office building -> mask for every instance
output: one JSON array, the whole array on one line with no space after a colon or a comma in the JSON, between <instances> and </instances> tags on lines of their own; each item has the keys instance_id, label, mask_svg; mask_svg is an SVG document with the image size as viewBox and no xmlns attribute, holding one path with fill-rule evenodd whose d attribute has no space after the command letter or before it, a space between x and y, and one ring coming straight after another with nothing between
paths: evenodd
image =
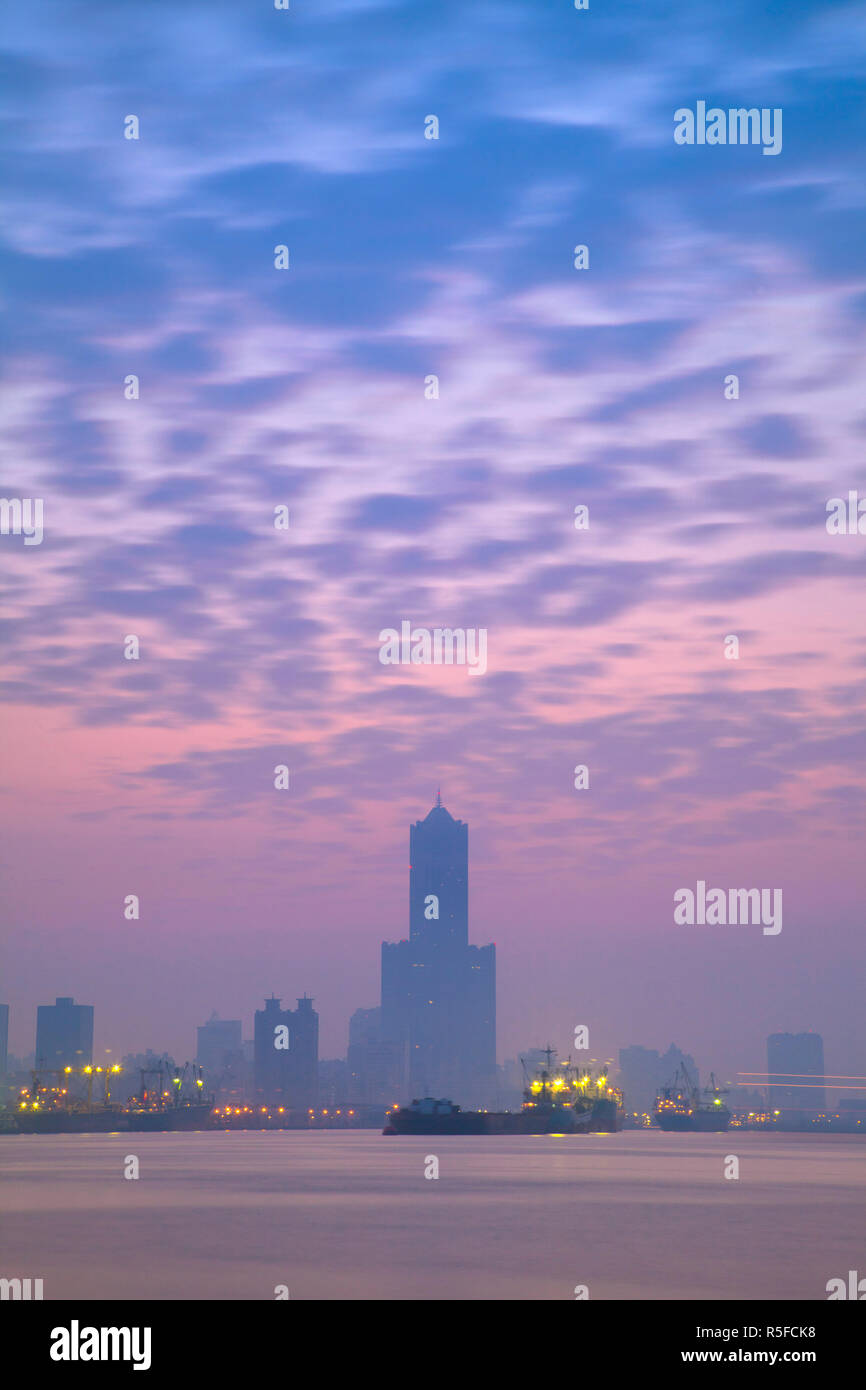
<instances>
[{"instance_id":1,"label":"office building","mask_svg":"<svg viewBox=\"0 0 866 1390\"><path fill-rule=\"evenodd\" d=\"M349 1099L356 1104L381 1105L387 1108L398 1101L403 1092L408 1060L408 1044L406 1040L390 1040L384 1037L382 1030L382 1008L357 1009L350 1019L347 1061Z\"/></svg>"},{"instance_id":2,"label":"office building","mask_svg":"<svg viewBox=\"0 0 866 1390\"><path fill-rule=\"evenodd\" d=\"M93 1052L94 1006L76 1005L71 997L58 997L54 1005L37 1006L36 1059L37 1068L51 1070L61 1070L66 1067L79 1067L92 1064Z\"/></svg>"},{"instance_id":3,"label":"office building","mask_svg":"<svg viewBox=\"0 0 866 1390\"><path fill-rule=\"evenodd\" d=\"M317 1101L318 1060L318 1015L313 1009L313 1000L305 996L298 999L296 1011L280 1009L280 999L273 996L266 1000L264 1009L256 1011L254 1030L254 1081L256 1098L264 1103L295 1109L315 1108Z\"/></svg>"},{"instance_id":4,"label":"office building","mask_svg":"<svg viewBox=\"0 0 866 1390\"><path fill-rule=\"evenodd\" d=\"M243 1058L242 1025L240 1021L219 1019L215 1013L208 1022L197 1028L197 1038L196 1061L212 1079L219 1078L227 1068L235 1068Z\"/></svg>"},{"instance_id":5,"label":"office building","mask_svg":"<svg viewBox=\"0 0 866 1390\"><path fill-rule=\"evenodd\" d=\"M822 1036L812 1032L797 1033L776 1033L767 1038L767 1062L769 1085L769 1106L772 1111L789 1112L793 1111L823 1113L827 1107L824 1082L825 1070Z\"/></svg>"}]
</instances>

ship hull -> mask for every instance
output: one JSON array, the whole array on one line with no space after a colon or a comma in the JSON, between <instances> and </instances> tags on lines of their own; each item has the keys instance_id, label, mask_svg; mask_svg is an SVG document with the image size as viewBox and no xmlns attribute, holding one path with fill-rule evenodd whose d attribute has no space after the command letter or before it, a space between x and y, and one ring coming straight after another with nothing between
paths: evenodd
<instances>
[{"instance_id":1,"label":"ship hull","mask_svg":"<svg viewBox=\"0 0 866 1390\"><path fill-rule=\"evenodd\" d=\"M577 1115L569 1110L530 1112L468 1112L460 1111L455 1114L423 1114L404 1109L388 1114L383 1134L389 1135L510 1135L553 1134L585 1133L589 1131L591 1114Z\"/></svg>"},{"instance_id":2,"label":"ship hull","mask_svg":"<svg viewBox=\"0 0 866 1390\"><path fill-rule=\"evenodd\" d=\"M725 1109L718 1111L697 1111L690 1114L667 1113L657 1116L657 1124L664 1132L725 1132L729 1128L730 1112Z\"/></svg>"},{"instance_id":3,"label":"ship hull","mask_svg":"<svg viewBox=\"0 0 866 1390\"><path fill-rule=\"evenodd\" d=\"M596 1101L593 1107L589 1127L589 1132L598 1133L613 1133L623 1131L625 1119L625 1109L614 1101L605 1099Z\"/></svg>"},{"instance_id":4,"label":"ship hull","mask_svg":"<svg viewBox=\"0 0 866 1390\"><path fill-rule=\"evenodd\" d=\"M105 1111L83 1112L63 1111L21 1114L16 1117L18 1132L32 1134L131 1132L160 1132L198 1130L209 1128L211 1109L209 1105L196 1106L182 1106L153 1112Z\"/></svg>"},{"instance_id":5,"label":"ship hull","mask_svg":"<svg viewBox=\"0 0 866 1390\"><path fill-rule=\"evenodd\" d=\"M128 1128L121 1112L60 1112L51 1112L23 1114L16 1116L17 1129L19 1133L34 1134L89 1133L122 1132Z\"/></svg>"},{"instance_id":6,"label":"ship hull","mask_svg":"<svg viewBox=\"0 0 866 1390\"><path fill-rule=\"evenodd\" d=\"M200 1130L211 1127L212 1106L208 1105L197 1105L185 1106L181 1105L164 1111L153 1111L131 1112L126 1115L128 1130L135 1132L156 1132Z\"/></svg>"}]
</instances>

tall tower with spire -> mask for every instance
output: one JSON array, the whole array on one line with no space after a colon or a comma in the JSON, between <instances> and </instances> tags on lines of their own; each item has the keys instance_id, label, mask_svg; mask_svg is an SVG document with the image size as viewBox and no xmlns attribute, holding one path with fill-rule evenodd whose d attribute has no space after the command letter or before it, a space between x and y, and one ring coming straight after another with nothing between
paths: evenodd
<instances>
[{"instance_id":1,"label":"tall tower with spire","mask_svg":"<svg viewBox=\"0 0 866 1390\"><path fill-rule=\"evenodd\" d=\"M424 819L410 827L409 940L382 946L382 1036L403 1045L406 1059L404 1100L429 1095L451 1098L464 1106L491 1101L495 1084L495 947L468 945L468 825L450 816L437 790L436 803Z\"/></svg>"},{"instance_id":2,"label":"tall tower with spire","mask_svg":"<svg viewBox=\"0 0 866 1390\"><path fill-rule=\"evenodd\" d=\"M410 827L410 939L439 943L449 942L464 948L468 945L468 825L452 817L441 803L441 795L437 793L436 803L425 818Z\"/></svg>"}]
</instances>

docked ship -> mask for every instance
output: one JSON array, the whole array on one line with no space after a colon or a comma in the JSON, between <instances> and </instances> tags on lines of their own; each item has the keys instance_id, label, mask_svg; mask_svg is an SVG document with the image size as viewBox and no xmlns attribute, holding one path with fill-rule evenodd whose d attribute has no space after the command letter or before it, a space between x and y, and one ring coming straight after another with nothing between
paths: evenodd
<instances>
[{"instance_id":1,"label":"docked ship","mask_svg":"<svg viewBox=\"0 0 866 1390\"><path fill-rule=\"evenodd\" d=\"M723 1132L727 1130L732 1114L722 1099L727 1093L716 1084L714 1074L710 1073L710 1084L701 1091L691 1077L686 1067L682 1064L678 1069L671 1083L658 1092L654 1113L655 1122L662 1130L670 1132Z\"/></svg>"},{"instance_id":2,"label":"docked ship","mask_svg":"<svg viewBox=\"0 0 866 1390\"><path fill-rule=\"evenodd\" d=\"M545 1051L546 1064L538 1069L532 1079L527 1078L521 1111L465 1111L448 1099L425 1098L413 1100L410 1106L395 1107L386 1114L385 1135L569 1134L618 1131L623 1128L624 1112L621 1093L609 1086L606 1075L596 1075L588 1068L574 1067L570 1061L553 1066L554 1049L548 1047Z\"/></svg>"},{"instance_id":3,"label":"docked ship","mask_svg":"<svg viewBox=\"0 0 866 1390\"><path fill-rule=\"evenodd\" d=\"M209 1127L214 1099L204 1096L204 1083L201 1068L189 1065L171 1070L161 1063L157 1068L141 1070L141 1090L124 1104L111 1100L110 1087L121 1067L67 1067L60 1071L33 1071L30 1086L22 1091L15 1117L18 1133L102 1133L113 1132L195 1130ZM94 1085L101 1085L102 1095L94 1097ZM151 1075L159 1078L155 1086L148 1080Z\"/></svg>"}]
</instances>

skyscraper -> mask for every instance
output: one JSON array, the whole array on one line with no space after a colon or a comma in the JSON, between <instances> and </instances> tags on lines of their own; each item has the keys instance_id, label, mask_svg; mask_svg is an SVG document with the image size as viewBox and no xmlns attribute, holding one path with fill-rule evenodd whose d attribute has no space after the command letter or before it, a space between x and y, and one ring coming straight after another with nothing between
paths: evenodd
<instances>
[{"instance_id":1,"label":"skyscraper","mask_svg":"<svg viewBox=\"0 0 866 1390\"><path fill-rule=\"evenodd\" d=\"M0 1004L0 1078L7 1073L8 1057L8 1036L9 1006L6 1004Z\"/></svg>"},{"instance_id":2,"label":"skyscraper","mask_svg":"<svg viewBox=\"0 0 866 1390\"><path fill-rule=\"evenodd\" d=\"M438 800L425 819L410 827L410 939L382 946L382 1038L406 1045L407 1059L404 1099L427 1095L453 1098L463 1105L488 1103L495 1090L495 946L470 946L468 940L468 826L450 815Z\"/></svg>"},{"instance_id":3,"label":"skyscraper","mask_svg":"<svg viewBox=\"0 0 866 1390\"><path fill-rule=\"evenodd\" d=\"M218 1019L215 1013L208 1022L197 1028L197 1041L196 1058L197 1062L211 1078L220 1076L227 1067L234 1065L243 1058L242 1045L242 1025L240 1021Z\"/></svg>"},{"instance_id":4,"label":"skyscraper","mask_svg":"<svg viewBox=\"0 0 866 1390\"><path fill-rule=\"evenodd\" d=\"M273 996L265 1000L265 1009L256 1011L254 1029L254 1054L255 1086L257 1098L267 1103L298 1109L314 1108L317 1098L318 1042L318 1015L312 1008L313 1000L307 996L297 999L297 1011L281 1010L280 999Z\"/></svg>"},{"instance_id":5,"label":"skyscraper","mask_svg":"<svg viewBox=\"0 0 866 1390\"><path fill-rule=\"evenodd\" d=\"M348 1098L355 1103L387 1106L396 1102L405 1084L408 1049L405 1042L389 1040L383 1037L381 1008L367 1009L356 1009L350 1020L347 1060Z\"/></svg>"},{"instance_id":6,"label":"skyscraper","mask_svg":"<svg viewBox=\"0 0 866 1390\"><path fill-rule=\"evenodd\" d=\"M770 1035L767 1040L770 1109L782 1111L824 1111L826 1106L824 1079L824 1066L823 1039L818 1033L806 1032L798 1034L780 1033ZM816 1083L810 1082L809 1077L816 1077Z\"/></svg>"},{"instance_id":7,"label":"skyscraper","mask_svg":"<svg viewBox=\"0 0 866 1390\"><path fill-rule=\"evenodd\" d=\"M196 1062L203 1068L208 1088L220 1094L236 1092L245 1083L247 1070L243 1052L241 1021L220 1019L215 1012L209 1021L197 1028Z\"/></svg>"},{"instance_id":8,"label":"skyscraper","mask_svg":"<svg viewBox=\"0 0 866 1390\"><path fill-rule=\"evenodd\" d=\"M93 1006L76 1005L71 997L58 997L54 1006L38 1006L35 1059L37 1067L54 1070L58 1070L67 1066L78 1067L91 1064L93 1059L93 1039L94 1011Z\"/></svg>"}]
</instances>

